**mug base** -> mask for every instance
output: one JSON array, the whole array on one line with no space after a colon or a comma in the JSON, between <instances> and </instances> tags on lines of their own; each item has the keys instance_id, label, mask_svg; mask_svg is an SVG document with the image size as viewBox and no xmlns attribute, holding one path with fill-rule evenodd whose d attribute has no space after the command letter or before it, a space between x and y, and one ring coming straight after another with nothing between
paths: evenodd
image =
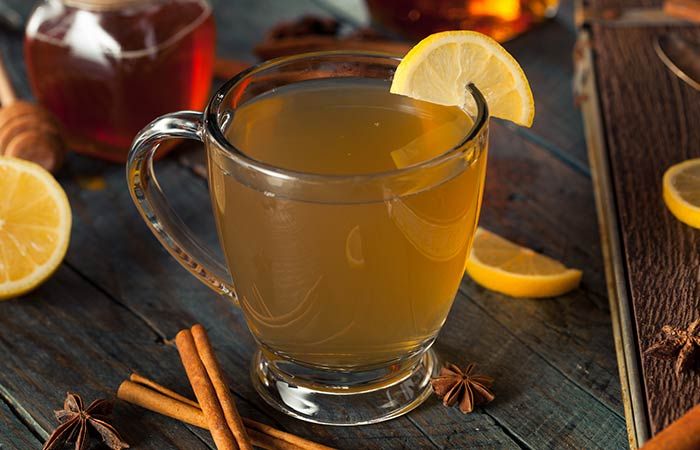
<instances>
[{"instance_id":1,"label":"mug base","mask_svg":"<svg viewBox=\"0 0 700 450\"><path fill-rule=\"evenodd\" d=\"M397 365L375 372L380 375L373 380L369 379L366 372L358 374L311 369L288 361L276 360L273 355L257 351L252 361L251 376L254 388L269 405L286 414L301 420L319 424L339 426L350 426L377 423L398 417L414 409L429 397L432 391L430 379L438 374L440 365L436 354L432 349L428 349L402 370L392 371ZM304 376L290 375L303 372Z\"/></svg>"}]
</instances>

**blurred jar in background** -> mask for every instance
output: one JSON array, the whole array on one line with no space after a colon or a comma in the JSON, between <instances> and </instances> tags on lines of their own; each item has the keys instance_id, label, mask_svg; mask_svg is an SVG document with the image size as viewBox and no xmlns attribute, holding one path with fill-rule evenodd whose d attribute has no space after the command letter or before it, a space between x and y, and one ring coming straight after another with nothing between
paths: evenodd
<instances>
[{"instance_id":1,"label":"blurred jar in background","mask_svg":"<svg viewBox=\"0 0 700 450\"><path fill-rule=\"evenodd\" d=\"M559 4L559 0L366 0L372 19L377 25L398 33L407 38L417 40L435 32L459 29L479 31L503 42L527 30L535 24L555 15Z\"/></svg>"},{"instance_id":2,"label":"blurred jar in background","mask_svg":"<svg viewBox=\"0 0 700 450\"><path fill-rule=\"evenodd\" d=\"M72 148L82 153L117 162L124 162L132 140L138 131L158 116L172 111L203 108L209 96L215 52L215 27L211 8L207 0L42 0L28 21L25 38L25 59L32 89L39 102L55 114L65 128Z\"/></svg>"}]
</instances>

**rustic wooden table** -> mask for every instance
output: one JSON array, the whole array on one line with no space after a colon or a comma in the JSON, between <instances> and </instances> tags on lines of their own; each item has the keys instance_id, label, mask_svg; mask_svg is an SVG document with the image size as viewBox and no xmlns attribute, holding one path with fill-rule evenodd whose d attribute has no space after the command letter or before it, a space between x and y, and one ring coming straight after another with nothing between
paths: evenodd
<instances>
[{"instance_id":1,"label":"rustic wooden table","mask_svg":"<svg viewBox=\"0 0 700 450\"><path fill-rule=\"evenodd\" d=\"M488 228L585 270L581 290L553 300L514 300L486 291L465 278L447 323L434 347L448 359L460 363L477 360L485 372L495 376L496 401L468 416L442 406L435 397L404 417L377 425L345 428L310 425L271 411L252 389L247 373L254 345L239 310L216 296L187 273L163 250L136 212L126 188L124 168L72 155L58 178L69 195L74 215L72 241L66 260L50 280L30 295L0 304L0 448L38 449L55 425L52 411L60 406L67 390L91 399L113 395L120 381L134 370L186 393L187 380L172 342L175 332L198 321L207 327L243 414L329 445L345 448L524 448L616 449L628 447L590 178L580 118L571 94L571 53L575 38L571 2L565 1L558 18L507 44L507 48L522 64L532 84L538 112L533 129L519 129L493 120L488 179L481 223ZM251 59L250 48L273 23L307 12L342 16L361 22L366 19L356 1L219 0L215 2L221 55ZM208 432L117 402L114 423L134 449L214 449ZM176 156L159 163L160 180L182 217L212 245L216 244L206 184L178 163ZM21 95L29 96L22 59L21 34L1 31L0 45ZM6 1L26 14L29 7L24 0Z\"/></svg>"}]
</instances>

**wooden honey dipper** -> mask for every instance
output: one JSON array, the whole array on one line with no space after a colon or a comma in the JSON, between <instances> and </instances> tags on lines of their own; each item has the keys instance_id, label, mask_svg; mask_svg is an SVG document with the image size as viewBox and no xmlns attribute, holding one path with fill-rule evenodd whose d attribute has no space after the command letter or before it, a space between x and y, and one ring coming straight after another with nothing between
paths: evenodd
<instances>
[{"instance_id":1,"label":"wooden honey dipper","mask_svg":"<svg viewBox=\"0 0 700 450\"><path fill-rule=\"evenodd\" d=\"M60 127L52 114L40 106L27 102L18 100L16 94L4 65L3 59L0 54L0 102L2 106L0 110L0 155L16 157L37 163L49 171L54 172L61 166L65 153L65 146Z\"/></svg>"}]
</instances>

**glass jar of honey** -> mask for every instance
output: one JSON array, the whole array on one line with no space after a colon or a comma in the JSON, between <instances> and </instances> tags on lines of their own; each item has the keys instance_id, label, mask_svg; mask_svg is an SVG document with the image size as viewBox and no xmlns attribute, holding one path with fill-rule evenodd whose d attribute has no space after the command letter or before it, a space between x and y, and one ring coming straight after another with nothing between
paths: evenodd
<instances>
[{"instance_id":1,"label":"glass jar of honey","mask_svg":"<svg viewBox=\"0 0 700 450\"><path fill-rule=\"evenodd\" d=\"M41 104L55 114L65 129L70 146L76 151L116 162L125 162L131 142L137 132L158 116L174 110L203 108L209 96L214 61L215 41L215 28L211 7L207 0L43 0L35 9L27 24L25 39L25 58L30 82L35 96Z\"/></svg>"}]
</instances>

